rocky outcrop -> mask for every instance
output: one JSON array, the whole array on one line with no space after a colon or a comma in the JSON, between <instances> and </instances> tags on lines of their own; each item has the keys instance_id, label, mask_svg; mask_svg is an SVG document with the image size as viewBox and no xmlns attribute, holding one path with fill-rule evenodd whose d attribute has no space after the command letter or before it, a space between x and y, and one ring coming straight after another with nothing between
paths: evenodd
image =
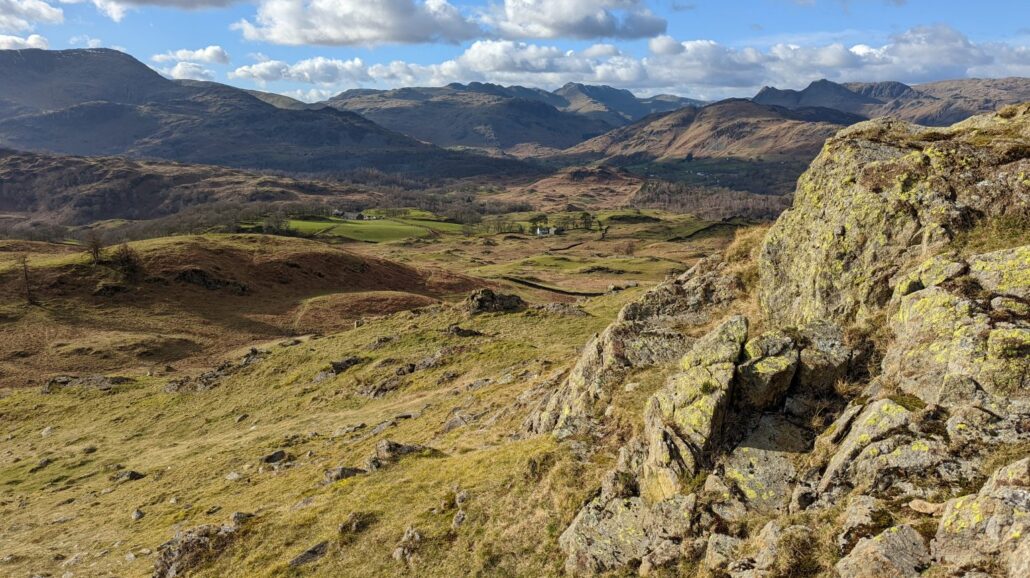
<instances>
[{"instance_id":1,"label":"rocky outcrop","mask_svg":"<svg viewBox=\"0 0 1030 578\"><path fill-rule=\"evenodd\" d=\"M172 578L190 575L197 569L218 557L238 537L242 524L254 516L244 513L234 513L229 523L222 525L212 524L204 525L176 533L173 539L163 544L158 548L153 574L153 578Z\"/></svg>"},{"instance_id":2,"label":"rocky outcrop","mask_svg":"<svg viewBox=\"0 0 1030 578\"><path fill-rule=\"evenodd\" d=\"M699 324L707 321L712 310L734 299L739 291L739 281L726 273L724 265L716 258L702 261L685 273L650 290L641 298L625 306L615 321L586 345L566 380L525 420L524 429L530 433L553 433L560 438L589 430L610 402L612 388L628 370L670 361L681 355L690 345L690 340L674 327L677 323Z\"/></svg>"},{"instance_id":3,"label":"rocky outcrop","mask_svg":"<svg viewBox=\"0 0 1030 578\"><path fill-rule=\"evenodd\" d=\"M1001 468L983 484L985 465L1030 445L1030 244L970 254L951 242L982 220L1030 210L1030 105L1023 105L937 132L889 120L864 123L835 136L800 182L795 206L772 228L762 248L758 289L763 331L753 336L745 316L730 316L687 348L669 379L643 406L643 426L619 451L616 465L560 538L569 574L594 574L639 565L642 573L685 557L714 574L750 578L790 575L833 575L850 578L914 577L937 565L947 575L1026 576L1030 567L1030 542L1023 537L1030 522L1030 457ZM589 346L571 376L531 420L529 431L592 432L627 369L663 362L660 355L631 357L635 342L662 325L656 320L707 315L734 300L719 266L713 260L623 309L618 320ZM809 531L797 521L829 527L829 532ZM773 518L756 534L752 521ZM931 544L925 536L939 523Z\"/></svg>"},{"instance_id":4,"label":"rocky outcrop","mask_svg":"<svg viewBox=\"0 0 1030 578\"><path fill-rule=\"evenodd\" d=\"M484 288L476 291L469 295L462 304L462 308L470 315L477 315L485 313L503 313L517 311L526 308L526 302L517 295L512 294L496 293L490 289Z\"/></svg>"},{"instance_id":5,"label":"rocky outcrop","mask_svg":"<svg viewBox=\"0 0 1030 578\"><path fill-rule=\"evenodd\" d=\"M845 129L829 140L805 174L799 179L793 206L781 216L766 238L761 254L759 295L765 314L771 319L786 325L801 325L821 319L842 324L867 320L889 302L897 275L945 247L959 233L985 218L1025 210L1030 203L1030 158L1025 149L1030 138L1030 104L1022 104L996 114L970 119L949 129L929 129L890 119L871 120Z\"/></svg>"}]
</instances>

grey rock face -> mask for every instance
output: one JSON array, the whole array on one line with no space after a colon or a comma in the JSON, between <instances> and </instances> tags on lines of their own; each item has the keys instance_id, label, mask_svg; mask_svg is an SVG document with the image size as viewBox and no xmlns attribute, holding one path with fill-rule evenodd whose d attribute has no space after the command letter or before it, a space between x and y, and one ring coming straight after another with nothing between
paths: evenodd
<instances>
[{"instance_id":1,"label":"grey rock face","mask_svg":"<svg viewBox=\"0 0 1030 578\"><path fill-rule=\"evenodd\" d=\"M1024 458L997 470L976 494L949 500L945 506L933 545L934 559L950 568L979 569L989 573L997 565L1011 578L1026 576L1030 565L1030 550L1027 535L1030 530L1030 458Z\"/></svg>"}]
</instances>

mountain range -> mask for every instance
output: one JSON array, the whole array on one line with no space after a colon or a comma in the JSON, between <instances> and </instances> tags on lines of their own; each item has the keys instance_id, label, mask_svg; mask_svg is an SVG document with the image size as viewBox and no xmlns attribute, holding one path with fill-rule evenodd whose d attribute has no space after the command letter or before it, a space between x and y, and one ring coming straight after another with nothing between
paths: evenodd
<instances>
[{"instance_id":1,"label":"mountain range","mask_svg":"<svg viewBox=\"0 0 1030 578\"><path fill-rule=\"evenodd\" d=\"M420 177L539 177L551 171L537 161L565 166L600 160L610 163L668 161L703 158L812 160L826 138L843 126L885 114L926 125L946 125L1005 104L1030 100L1030 78L956 80L911 86L898 82L840 84L820 79L801 91L764 88L751 99L730 99L711 104L666 94L643 98L617 88L570 83L554 91L477 82L386 90L351 89L321 103L305 103L286 96L207 82L170 80L127 54L105 48L60 51L26 50L0 52L0 146L13 149L93 156L122 156L282 172L331 174L368 168Z\"/></svg>"},{"instance_id":2,"label":"mountain range","mask_svg":"<svg viewBox=\"0 0 1030 578\"><path fill-rule=\"evenodd\" d=\"M541 89L473 82L468 84L453 83L443 87L412 87L389 90L354 89L342 93L324 103L334 108L358 113L383 126L441 146L458 146L507 150L520 145L532 144L551 149L563 149L654 113L673 111L685 106L704 104L700 101L668 95L640 98L628 91L605 86L592 86L570 83L551 93Z\"/></svg>"},{"instance_id":3,"label":"mountain range","mask_svg":"<svg viewBox=\"0 0 1030 578\"><path fill-rule=\"evenodd\" d=\"M130 56L114 50L90 49L61 51L25 50L0 52L0 125L0 145L18 149L39 150L78 155L118 155L291 172L329 172L371 167L389 171L458 176L526 170L515 162L444 150L380 126L355 113L326 107L289 109L274 106L239 89L215 83L186 83L169 80Z\"/></svg>"},{"instance_id":4,"label":"mountain range","mask_svg":"<svg viewBox=\"0 0 1030 578\"><path fill-rule=\"evenodd\" d=\"M825 107L870 118L889 116L928 126L947 126L976 114L994 111L1000 106L1030 100L1030 78L1003 78L999 79L971 79L944 81L910 86L896 81L840 84L825 80L815 81L803 90L782 90L765 86L752 100L757 103L791 108L812 107Z\"/></svg>"}]
</instances>

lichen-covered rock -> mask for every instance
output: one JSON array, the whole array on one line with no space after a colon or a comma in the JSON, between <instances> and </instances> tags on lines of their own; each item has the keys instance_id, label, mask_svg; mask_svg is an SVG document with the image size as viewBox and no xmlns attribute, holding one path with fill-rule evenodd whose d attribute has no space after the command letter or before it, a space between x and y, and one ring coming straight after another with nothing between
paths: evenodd
<instances>
[{"instance_id":1,"label":"lichen-covered rock","mask_svg":"<svg viewBox=\"0 0 1030 578\"><path fill-rule=\"evenodd\" d=\"M832 392L835 385L847 376L853 355L852 349L844 343L843 332L839 326L824 322L814 322L805 326L800 332L805 344L800 353L797 374L797 390L806 395L823 395Z\"/></svg>"},{"instance_id":2,"label":"lichen-covered rock","mask_svg":"<svg viewBox=\"0 0 1030 578\"><path fill-rule=\"evenodd\" d=\"M748 512L769 515L786 513L797 476L794 460L798 455L810 449L811 435L805 430L792 424L783 417L776 415L767 415L762 418L755 430L730 453L722 464L726 483L738 491Z\"/></svg>"},{"instance_id":3,"label":"lichen-covered rock","mask_svg":"<svg viewBox=\"0 0 1030 578\"><path fill-rule=\"evenodd\" d=\"M827 141L821 153L798 182L793 206L778 219L766 238L760 256L759 299L768 318L788 326L800 326L819 319L844 324L871 319L892 297L891 279L946 246L956 233L974 225L978 220L1025 209L1030 203L1030 157L1013 153L1030 138L1030 105L1022 104L991 115L974 118L946 129L920 127L891 119L880 119L851 126Z\"/></svg>"},{"instance_id":4,"label":"lichen-covered rock","mask_svg":"<svg viewBox=\"0 0 1030 578\"><path fill-rule=\"evenodd\" d=\"M184 531L177 532L173 539L161 545L158 549L153 575L154 578L174 578L188 575L196 569L215 558L231 544L237 536L238 524L219 525L210 524L200 526Z\"/></svg>"},{"instance_id":5,"label":"lichen-covered rock","mask_svg":"<svg viewBox=\"0 0 1030 578\"><path fill-rule=\"evenodd\" d=\"M935 287L958 277L967 271L968 267L965 262L956 258L943 255L938 255L922 263L914 270L907 273L894 283L895 289L894 293L896 298L930 287Z\"/></svg>"},{"instance_id":6,"label":"lichen-covered rock","mask_svg":"<svg viewBox=\"0 0 1030 578\"><path fill-rule=\"evenodd\" d=\"M840 436L846 432L835 452L831 457L817 488L820 493L825 493L832 487L841 484L849 484L855 457L872 443L887 438L900 431L905 431L910 419L911 412L895 402L888 399L882 399L869 404L853 419L823 435Z\"/></svg>"},{"instance_id":7,"label":"lichen-covered rock","mask_svg":"<svg viewBox=\"0 0 1030 578\"><path fill-rule=\"evenodd\" d=\"M496 293L490 289L483 288L471 293L462 304L462 308L470 315L477 315L485 313L502 313L516 311L520 310L526 307L525 301L517 295L511 294Z\"/></svg>"},{"instance_id":8,"label":"lichen-covered rock","mask_svg":"<svg viewBox=\"0 0 1030 578\"><path fill-rule=\"evenodd\" d=\"M903 391L917 396L926 402L948 406L969 402L984 395L1003 397L1026 397L1030 386L1030 323L1023 317L1002 322L991 317L988 304L954 293L943 287L932 286L905 295L899 299L897 312L889 324L895 333L894 343L888 348L883 361L883 378L896 384ZM1030 291L1030 279L1019 280L1018 275L1006 277L1004 271L1019 270L1018 249L978 256L971 259L970 271L983 273L990 263L992 274L984 276L988 286L1002 286L1015 293Z\"/></svg>"},{"instance_id":9,"label":"lichen-covered rock","mask_svg":"<svg viewBox=\"0 0 1030 578\"><path fill-rule=\"evenodd\" d=\"M915 578L930 565L930 556L923 538L912 526L904 525L890 528L874 537L860 540L851 553L840 560L834 567L841 578Z\"/></svg>"},{"instance_id":10,"label":"lichen-covered rock","mask_svg":"<svg viewBox=\"0 0 1030 578\"><path fill-rule=\"evenodd\" d=\"M400 443L387 439L382 439L376 444L374 453L368 459L366 463L366 471L373 471L378 470L396 461L404 456L412 454L430 454L436 452L430 448L415 444L406 444Z\"/></svg>"},{"instance_id":11,"label":"lichen-covered rock","mask_svg":"<svg viewBox=\"0 0 1030 578\"><path fill-rule=\"evenodd\" d=\"M860 539L871 537L892 525L892 517L884 502L869 496L860 495L852 497L841 517L840 532L837 538L837 544L839 551L842 555L848 554Z\"/></svg>"},{"instance_id":12,"label":"lichen-covered rock","mask_svg":"<svg viewBox=\"0 0 1030 578\"><path fill-rule=\"evenodd\" d=\"M736 553L743 541L739 538L722 534L713 533L709 538L703 561L703 565L708 570L714 572L725 570L736 557Z\"/></svg>"},{"instance_id":13,"label":"lichen-covered rock","mask_svg":"<svg viewBox=\"0 0 1030 578\"><path fill-rule=\"evenodd\" d=\"M640 485L642 495L647 499L656 502L681 492L684 482L696 473L705 460L721 427L729 404L736 362L740 358L743 345L747 337L747 319L741 316L734 316L697 341L681 361L682 372L673 376L665 387L657 392L647 403L643 436L646 441L647 455L644 461Z\"/></svg>"},{"instance_id":14,"label":"lichen-covered rock","mask_svg":"<svg viewBox=\"0 0 1030 578\"><path fill-rule=\"evenodd\" d=\"M799 555L804 556L805 552L795 552L799 547L810 551L813 538L811 529L805 526L795 525L785 527L778 521L774 520L767 523L753 540L752 545L753 556L736 560L728 567L729 575L733 578L774 578L795 567L800 561L795 558Z\"/></svg>"},{"instance_id":15,"label":"lichen-covered rock","mask_svg":"<svg viewBox=\"0 0 1030 578\"><path fill-rule=\"evenodd\" d=\"M705 259L677 278L660 284L621 310L616 320L601 333L587 343L565 381L526 420L522 428L529 433L552 433L560 438L589 430L610 402L612 389L618 384L627 370L666 362L681 356L692 341L672 327L679 322L701 323L707 320L707 312L711 307L730 300L736 295L737 285L734 279L726 275L722 263L714 259Z\"/></svg>"},{"instance_id":16,"label":"lichen-covered rock","mask_svg":"<svg viewBox=\"0 0 1030 578\"><path fill-rule=\"evenodd\" d=\"M1013 578L1026 576L1030 565L1030 539L1026 538L1030 531L1030 458L1025 458L997 470L976 494L947 501L933 544L934 560L954 569L979 569L989 573L996 567L1004 570L1006 576Z\"/></svg>"},{"instance_id":17,"label":"lichen-covered rock","mask_svg":"<svg viewBox=\"0 0 1030 578\"><path fill-rule=\"evenodd\" d=\"M678 543L688 534L696 500L692 495L675 497L650 507L640 497L617 497L606 500L602 497L596 498L580 511L572 523L559 538L559 545L567 556L566 569L571 575L594 574L640 562L648 557L650 566L661 566L679 553Z\"/></svg>"},{"instance_id":18,"label":"lichen-covered rock","mask_svg":"<svg viewBox=\"0 0 1030 578\"><path fill-rule=\"evenodd\" d=\"M1030 245L1025 245L1020 247L974 256L969 259L969 266L970 276L976 280L981 288L995 295L1025 300L1030 300Z\"/></svg>"}]
</instances>

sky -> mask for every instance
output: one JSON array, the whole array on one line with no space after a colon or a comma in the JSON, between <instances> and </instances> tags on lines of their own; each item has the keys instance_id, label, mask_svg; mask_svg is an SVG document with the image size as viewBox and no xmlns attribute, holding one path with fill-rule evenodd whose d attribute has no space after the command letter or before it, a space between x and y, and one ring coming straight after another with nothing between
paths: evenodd
<instances>
[{"instance_id":1,"label":"sky","mask_svg":"<svg viewBox=\"0 0 1030 578\"><path fill-rule=\"evenodd\" d=\"M910 83L969 77L1030 76L1030 0L518 0L0 0L0 49L43 48L55 49L107 47L125 51L168 77L208 80L285 94L308 101L320 100L352 88L386 88L477 81L555 89L568 82L612 85L643 95L667 93L709 100L734 96L751 96L764 85L798 89L821 77L840 82L894 80Z\"/></svg>"}]
</instances>

